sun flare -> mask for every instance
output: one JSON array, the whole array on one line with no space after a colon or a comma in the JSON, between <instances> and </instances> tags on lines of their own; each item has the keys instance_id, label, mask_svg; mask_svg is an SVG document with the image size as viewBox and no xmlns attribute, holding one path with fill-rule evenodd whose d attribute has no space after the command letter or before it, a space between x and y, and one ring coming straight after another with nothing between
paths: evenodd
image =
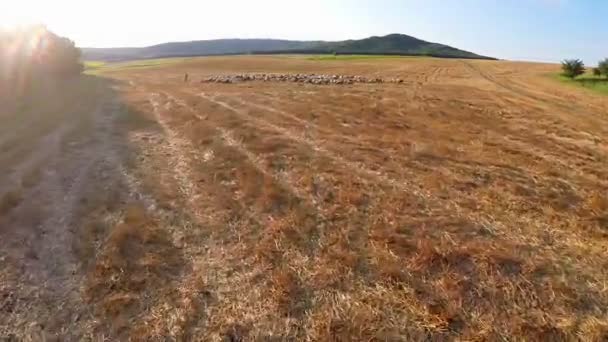
<instances>
[{"instance_id":1,"label":"sun flare","mask_svg":"<svg viewBox=\"0 0 608 342\"><path fill-rule=\"evenodd\" d=\"M44 18L39 17L37 12L38 8L37 6L27 1L15 1L10 4L4 5L0 15L0 29L14 29L37 24L42 23Z\"/></svg>"}]
</instances>

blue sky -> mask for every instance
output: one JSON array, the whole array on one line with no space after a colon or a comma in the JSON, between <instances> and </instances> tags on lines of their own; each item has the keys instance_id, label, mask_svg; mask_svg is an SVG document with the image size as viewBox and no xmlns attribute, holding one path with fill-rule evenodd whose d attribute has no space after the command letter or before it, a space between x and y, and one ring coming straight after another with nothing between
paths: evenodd
<instances>
[{"instance_id":1,"label":"blue sky","mask_svg":"<svg viewBox=\"0 0 608 342\"><path fill-rule=\"evenodd\" d=\"M468 50L501 58L523 60L556 61L566 58L579 57L589 64L595 64L600 58L608 57L608 1L602 0L467 0L453 1L429 0L425 1L387 1L399 11L388 11L383 14L388 31L399 29L416 34L429 40L447 43ZM374 28L381 32L381 27Z\"/></svg>"},{"instance_id":2,"label":"blue sky","mask_svg":"<svg viewBox=\"0 0 608 342\"><path fill-rule=\"evenodd\" d=\"M20 0L4 4L0 14L0 27L33 22L46 23L50 29L74 39L80 46L112 47L117 46L143 46L170 41L224 38L277 38L310 40L334 40L365 37L393 33L402 33L487 55L507 59L545 61L558 61L565 58L582 58L589 66L608 55L608 0L314 0L300 1L278 0L230 0L214 1L192 0L153 1L145 0L106 0L94 3L94 8L89 8L83 3L75 6L72 0Z\"/></svg>"}]
</instances>

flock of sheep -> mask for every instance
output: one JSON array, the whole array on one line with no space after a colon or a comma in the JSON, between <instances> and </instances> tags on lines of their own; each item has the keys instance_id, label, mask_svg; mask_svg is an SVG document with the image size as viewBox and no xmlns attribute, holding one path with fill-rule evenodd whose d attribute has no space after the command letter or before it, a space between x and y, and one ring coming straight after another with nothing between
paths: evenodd
<instances>
[{"instance_id":1,"label":"flock of sheep","mask_svg":"<svg viewBox=\"0 0 608 342\"><path fill-rule=\"evenodd\" d=\"M362 76L333 75L301 74L270 74L262 73L260 74L245 74L221 75L211 76L203 79L200 83L221 83L228 84L252 81L271 82L285 82L304 83L320 85L346 85L358 83L395 83L400 84L404 82L402 79L391 79L387 80L380 78L370 78Z\"/></svg>"}]
</instances>

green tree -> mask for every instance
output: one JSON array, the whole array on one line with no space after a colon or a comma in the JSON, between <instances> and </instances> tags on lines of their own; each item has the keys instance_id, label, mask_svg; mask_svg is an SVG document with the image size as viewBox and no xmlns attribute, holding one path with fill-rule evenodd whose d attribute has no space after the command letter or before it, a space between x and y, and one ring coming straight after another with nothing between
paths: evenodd
<instances>
[{"instance_id":1,"label":"green tree","mask_svg":"<svg viewBox=\"0 0 608 342\"><path fill-rule=\"evenodd\" d=\"M61 37L45 29L41 33L41 40L45 43L37 50L38 66L42 72L48 73L57 76L68 76L78 74L82 72L83 66L80 60L81 56L81 51L75 45L75 43L67 38Z\"/></svg>"},{"instance_id":2,"label":"green tree","mask_svg":"<svg viewBox=\"0 0 608 342\"><path fill-rule=\"evenodd\" d=\"M601 74L608 78L608 58L607 58L602 61L599 62L598 67L599 70Z\"/></svg>"},{"instance_id":3,"label":"green tree","mask_svg":"<svg viewBox=\"0 0 608 342\"><path fill-rule=\"evenodd\" d=\"M33 26L22 28L0 30L0 99L15 99L25 96L50 83L46 81L56 81L79 75L83 70L80 51L71 40L59 36L51 32L45 26Z\"/></svg>"},{"instance_id":4,"label":"green tree","mask_svg":"<svg viewBox=\"0 0 608 342\"><path fill-rule=\"evenodd\" d=\"M81 52L71 40L57 35L51 32L43 26L32 26L32 27L0 32L0 51L5 52L0 55L0 64L6 68L5 73L12 77L6 77L5 81L12 79L29 79L43 76L58 77L64 77L79 74L83 69L81 61Z\"/></svg>"},{"instance_id":5,"label":"green tree","mask_svg":"<svg viewBox=\"0 0 608 342\"><path fill-rule=\"evenodd\" d=\"M562 74L567 77L572 79L585 73L585 68L584 64L581 60L577 59L571 59L569 60L564 60L562 63L562 69L563 73Z\"/></svg>"}]
</instances>

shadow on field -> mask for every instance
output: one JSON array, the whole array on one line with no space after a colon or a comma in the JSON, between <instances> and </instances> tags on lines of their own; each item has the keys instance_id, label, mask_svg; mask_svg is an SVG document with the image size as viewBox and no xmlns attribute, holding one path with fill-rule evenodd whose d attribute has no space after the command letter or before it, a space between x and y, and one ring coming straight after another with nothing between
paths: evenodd
<instances>
[{"instance_id":1,"label":"shadow on field","mask_svg":"<svg viewBox=\"0 0 608 342\"><path fill-rule=\"evenodd\" d=\"M171 299L177 281L187 264L161 219L151 211L145 192L135 179L138 148L131 138L134 134L149 131L158 131L155 121L128 105L120 91L124 85L117 81L89 75L60 82L41 82L20 97L2 99L11 112L2 111L0 130L0 163L4 177L0 182L0 271L0 339L57 338L76 339L103 336L124 337L138 327L133 323L144 321L154 308ZM84 297L78 293L82 284Z\"/></svg>"},{"instance_id":2,"label":"shadow on field","mask_svg":"<svg viewBox=\"0 0 608 342\"><path fill-rule=\"evenodd\" d=\"M575 79L573 80L581 85L586 86L595 86L600 85L604 86L608 85L608 78L603 79L597 78L583 78L579 79Z\"/></svg>"},{"instance_id":3,"label":"shadow on field","mask_svg":"<svg viewBox=\"0 0 608 342\"><path fill-rule=\"evenodd\" d=\"M96 76L88 76L89 81L110 95L103 108L103 115L112 118L112 128L105 137L111 146L107 153L114 154L115 162L110 161L111 170L108 179L97 183L98 190L93 186L86 202L87 207L80 216L81 237L74 240L81 246L74 249L83 253L82 261L86 275L85 286L85 298L98 322L93 336L109 335L118 338L137 338L146 339L150 336L167 336L176 334L169 331L168 315L162 311L169 306L173 308L180 299L177 288L182 281L182 277L191 264L186 261L180 248L174 244L172 235L167 227L191 221L190 214L181 209L168 211L160 208L172 207L167 202L174 199L158 196L156 181L144 178L139 160L143 154L142 147L134 137L161 134L162 130L150 114L136 109L129 103L122 89L127 85L120 81ZM150 324L159 315L166 318L162 324ZM185 326L177 338L185 338Z\"/></svg>"}]
</instances>

